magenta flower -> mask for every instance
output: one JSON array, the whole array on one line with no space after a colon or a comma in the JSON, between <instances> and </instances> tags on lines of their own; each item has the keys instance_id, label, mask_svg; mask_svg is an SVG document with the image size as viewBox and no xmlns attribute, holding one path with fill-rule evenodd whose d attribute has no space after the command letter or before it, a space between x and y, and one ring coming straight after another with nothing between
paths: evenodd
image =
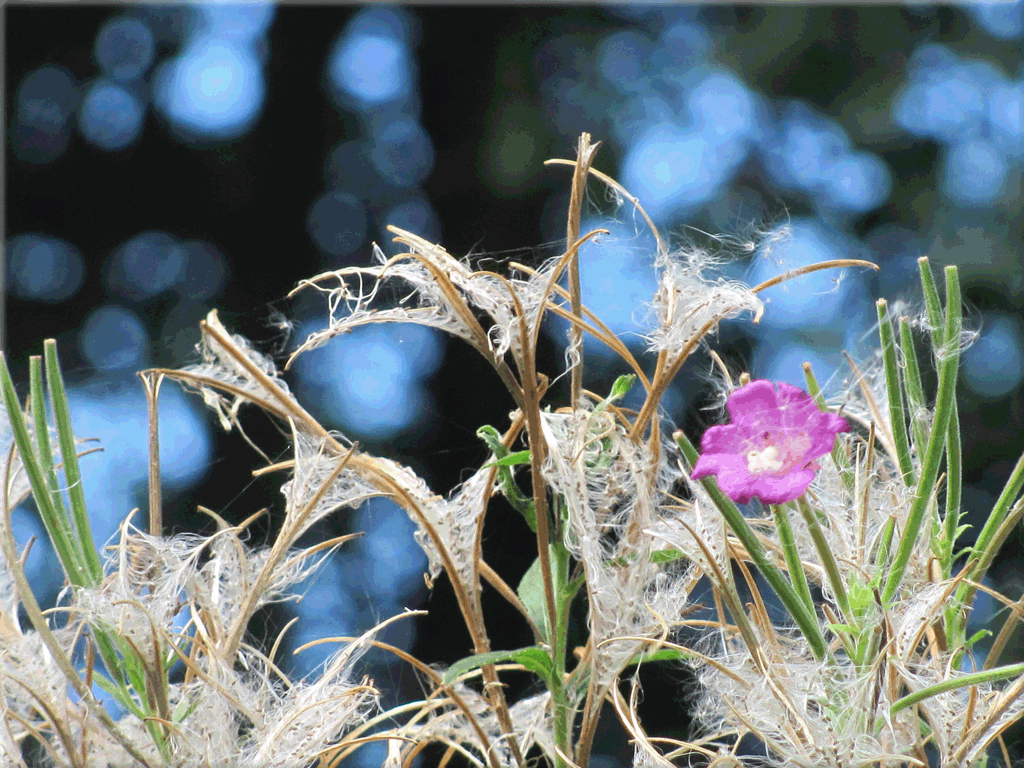
<instances>
[{"instance_id":1,"label":"magenta flower","mask_svg":"<svg viewBox=\"0 0 1024 768\"><path fill-rule=\"evenodd\" d=\"M702 454L690 475L695 479L716 474L720 489L734 501L746 503L756 496L764 503L775 504L796 499L808 488L819 465L815 460L832 450L837 433L850 430L847 420L835 414L821 412L807 393L791 385L779 381L777 390L770 380L755 380L733 392L726 401L732 424L708 427L702 438Z\"/></svg>"}]
</instances>

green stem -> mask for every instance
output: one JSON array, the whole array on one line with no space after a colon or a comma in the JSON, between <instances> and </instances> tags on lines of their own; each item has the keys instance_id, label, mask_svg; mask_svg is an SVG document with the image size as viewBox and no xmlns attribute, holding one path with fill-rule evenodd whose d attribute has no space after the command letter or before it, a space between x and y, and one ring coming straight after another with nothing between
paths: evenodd
<instances>
[{"instance_id":1,"label":"green stem","mask_svg":"<svg viewBox=\"0 0 1024 768\"><path fill-rule=\"evenodd\" d=\"M828 646L819 626L815 613L808 608L797 592L781 571L769 560L760 541L732 500L720 490L714 477L708 477L700 481L720 511L733 532L746 549L750 557L787 609L807 641L816 659L820 661L829 656ZM690 467L694 466L698 457L698 452L683 432L677 431L673 436Z\"/></svg>"},{"instance_id":2,"label":"green stem","mask_svg":"<svg viewBox=\"0 0 1024 768\"><path fill-rule=\"evenodd\" d=\"M557 609L556 614L556 624L551 634L553 670L550 681L555 743L565 755L572 755L572 734L570 709L566 694L565 681L567 646L568 621L572 596L567 595L565 586L568 578L569 554L563 543L559 542L551 547L552 584L554 589ZM569 768L560 756L556 756L556 768Z\"/></svg>"},{"instance_id":3,"label":"green stem","mask_svg":"<svg viewBox=\"0 0 1024 768\"><path fill-rule=\"evenodd\" d=\"M937 479L953 407L959 358L958 345L961 331L962 312L957 269L956 265L946 267L946 319L943 345L939 349L939 379L934 421L910 512L882 593L883 603L888 604L892 599L902 579L922 525Z\"/></svg>"}]
</instances>

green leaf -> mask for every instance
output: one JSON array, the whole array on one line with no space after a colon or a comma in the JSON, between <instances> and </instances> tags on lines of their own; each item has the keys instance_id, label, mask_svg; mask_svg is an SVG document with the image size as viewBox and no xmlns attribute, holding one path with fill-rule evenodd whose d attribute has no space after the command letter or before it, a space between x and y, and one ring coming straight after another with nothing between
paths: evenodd
<instances>
[{"instance_id":1,"label":"green leaf","mask_svg":"<svg viewBox=\"0 0 1024 768\"><path fill-rule=\"evenodd\" d=\"M60 446L74 526L78 539L78 548L84 559L82 569L90 577L92 585L97 585L103 580L103 566L92 535L90 521L87 512L83 486L71 421L70 411L54 339L44 341L44 356L47 380Z\"/></svg>"},{"instance_id":2,"label":"green leaf","mask_svg":"<svg viewBox=\"0 0 1024 768\"><path fill-rule=\"evenodd\" d=\"M529 464L531 454L529 449L509 454L488 464L484 465L484 469L493 466L504 467L518 465Z\"/></svg>"},{"instance_id":3,"label":"green leaf","mask_svg":"<svg viewBox=\"0 0 1024 768\"><path fill-rule=\"evenodd\" d=\"M496 651L470 656L462 659L454 664L446 671L442 682L446 685L452 685L462 675L485 666L505 661L513 661L520 664L532 672L547 680L550 676L552 665L551 659L547 652L536 645L530 647L512 650Z\"/></svg>"},{"instance_id":4,"label":"green leaf","mask_svg":"<svg viewBox=\"0 0 1024 768\"><path fill-rule=\"evenodd\" d=\"M609 396L608 401L614 402L625 396L632 387L637 378L635 374L626 374L616 378Z\"/></svg>"},{"instance_id":5,"label":"green leaf","mask_svg":"<svg viewBox=\"0 0 1024 768\"><path fill-rule=\"evenodd\" d=\"M477 434L485 443L495 456L496 461L485 466L498 466L498 479L501 491L512 507L522 515L531 529L535 533L537 529L535 505L532 500L521 492L515 481L509 466L529 462L530 450L511 454L505 446L497 429L489 425L484 425L477 430ZM525 456L525 460L520 459Z\"/></svg>"},{"instance_id":6,"label":"green leaf","mask_svg":"<svg viewBox=\"0 0 1024 768\"><path fill-rule=\"evenodd\" d=\"M528 615L543 632L545 641L549 640L550 629L548 625L548 618L544 588L543 573L539 556L531 565L522 578L517 589L517 594L527 610Z\"/></svg>"},{"instance_id":7,"label":"green leaf","mask_svg":"<svg viewBox=\"0 0 1024 768\"><path fill-rule=\"evenodd\" d=\"M31 486L33 497L47 532L70 583L77 586L84 586L90 583L79 560L78 552L73 542L74 533L62 509L58 509L54 501L54 496L59 494L59 489L49 487L45 466L41 466L30 435L27 421L19 403L12 379L2 352L0 352L0 387L16 445ZM33 392L32 402L38 402L42 397ZM38 440L47 440L49 435L39 435Z\"/></svg>"},{"instance_id":8,"label":"green leaf","mask_svg":"<svg viewBox=\"0 0 1024 768\"><path fill-rule=\"evenodd\" d=\"M686 557L681 551L674 549L667 549L665 550L656 550L650 554L650 563L660 564L677 561Z\"/></svg>"},{"instance_id":9,"label":"green leaf","mask_svg":"<svg viewBox=\"0 0 1024 768\"><path fill-rule=\"evenodd\" d=\"M955 393L960 352L958 346L962 324L962 308L957 266L945 267L946 289L945 322L943 329L933 331L933 341L938 337L943 345L935 344L939 375L932 430L923 458L913 501L882 591L883 602L888 606L902 580L921 529L937 480L940 462L946 445L947 432L954 409ZM925 259L921 271L928 306L928 284L931 274Z\"/></svg>"},{"instance_id":10,"label":"green leaf","mask_svg":"<svg viewBox=\"0 0 1024 768\"><path fill-rule=\"evenodd\" d=\"M666 649L668 648L650 652L642 652L636 655L629 661L628 665L637 665L642 663L666 661L678 661L686 658L689 655L678 649Z\"/></svg>"}]
</instances>

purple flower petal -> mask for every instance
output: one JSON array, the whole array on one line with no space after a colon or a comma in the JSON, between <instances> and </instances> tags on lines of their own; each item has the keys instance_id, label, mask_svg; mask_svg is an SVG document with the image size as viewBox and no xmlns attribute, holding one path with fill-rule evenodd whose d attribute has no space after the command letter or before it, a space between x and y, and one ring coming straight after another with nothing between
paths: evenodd
<instances>
[{"instance_id":1,"label":"purple flower petal","mask_svg":"<svg viewBox=\"0 0 1024 768\"><path fill-rule=\"evenodd\" d=\"M812 481L819 466L815 460L832 450L837 433L850 429L846 420L836 414L820 412L808 393L781 381L777 386L766 380L755 380L733 392L726 404L733 423L710 427L701 439L702 453L691 474L694 480L714 474L722 491L735 501L745 503L756 497L765 503L774 504L792 500L804 493Z\"/></svg>"}]
</instances>

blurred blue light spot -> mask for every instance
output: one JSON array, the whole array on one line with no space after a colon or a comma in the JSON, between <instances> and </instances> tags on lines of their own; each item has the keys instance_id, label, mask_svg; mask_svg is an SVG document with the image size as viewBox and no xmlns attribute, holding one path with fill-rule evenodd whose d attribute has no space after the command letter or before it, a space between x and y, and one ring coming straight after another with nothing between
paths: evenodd
<instances>
[{"instance_id":1,"label":"blurred blue light spot","mask_svg":"<svg viewBox=\"0 0 1024 768\"><path fill-rule=\"evenodd\" d=\"M78 86L72 75L63 68L47 66L33 71L24 78L17 91L12 141L15 154L24 161L36 164L46 164L56 159L67 149L69 138L67 124L79 100Z\"/></svg>"},{"instance_id":2,"label":"blurred blue light spot","mask_svg":"<svg viewBox=\"0 0 1024 768\"><path fill-rule=\"evenodd\" d=\"M621 172L623 185L640 199L646 210L656 221L683 214L713 198L721 182L720 167L716 164L717 154L707 140L699 134L683 130L674 125L663 123L647 128L629 149L622 163Z\"/></svg>"},{"instance_id":3,"label":"blurred blue light spot","mask_svg":"<svg viewBox=\"0 0 1024 768\"><path fill-rule=\"evenodd\" d=\"M1024 336L1019 319L1014 316L1000 313L986 317L980 338L964 352L961 367L964 382L978 395L989 398L1001 398L1016 390L1024 379Z\"/></svg>"},{"instance_id":4,"label":"blurred blue light spot","mask_svg":"<svg viewBox=\"0 0 1024 768\"><path fill-rule=\"evenodd\" d=\"M370 157L372 144L366 139L357 139L337 143L329 153L324 168L324 178L328 188L342 188L348 190L359 199L368 202L383 200L392 191L375 167Z\"/></svg>"},{"instance_id":5,"label":"blurred blue light spot","mask_svg":"<svg viewBox=\"0 0 1024 768\"><path fill-rule=\"evenodd\" d=\"M433 147L429 136L417 122L405 117L401 117L391 122L374 136L371 157L374 166L385 180L396 187L408 187L423 181L429 174L433 167L434 155Z\"/></svg>"},{"instance_id":6,"label":"blurred blue light spot","mask_svg":"<svg viewBox=\"0 0 1024 768\"><path fill-rule=\"evenodd\" d=\"M153 32L144 20L127 16L120 16L108 20L101 28L95 40L94 55L100 70L108 77L114 80L132 80L142 76L153 62L155 45Z\"/></svg>"},{"instance_id":7,"label":"blurred blue light spot","mask_svg":"<svg viewBox=\"0 0 1024 768\"><path fill-rule=\"evenodd\" d=\"M645 73L645 65L649 60L653 45L648 39L636 32L630 31L619 31L608 36L599 44L597 52L597 68L610 83L624 93L629 93L644 89L649 83L650 78Z\"/></svg>"},{"instance_id":8,"label":"blurred blue light spot","mask_svg":"<svg viewBox=\"0 0 1024 768\"><path fill-rule=\"evenodd\" d=\"M401 6L395 5L377 5L364 8L354 15L347 27L346 32L353 35L376 35L397 40L410 48L415 47L418 43L420 30L417 19Z\"/></svg>"},{"instance_id":9,"label":"blurred blue light spot","mask_svg":"<svg viewBox=\"0 0 1024 768\"><path fill-rule=\"evenodd\" d=\"M86 140L104 150L111 151L123 149L132 143L141 133L144 119L144 106L134 94L121 86L104 80L98 80L89 87L79 113L79 127Z\"/></svg>"},{"instance_id":10,"label":"blurred blue light spot","mask_svg":"<svg viewBox=\"0 0 1024 768\"><path fill-rule=\"evenodd\" d=\"M440 242L442 231L440 220L436 212L428 200L422 197L417 196L404 199L391 207L382 218L382 237L385 242L390 242L394 235L387 231L386 226L392 225L414 233L432 242Z\"/></svg>"},{"instance_id":11,"label":"blurred blue light spot","mask_svg":"<svg viewBox=\"0 0 1024 768\"><path fill-rule=\"evenodd\" d=\"M307 228L314 241L323 252L333 256L339 256L351 253L358 249L365 241L368 220L365 207L355 196L339 190L334 190L323 195L314 203L307 217Z\"/></svg>"},{"instance_id":12,"label":"blurred blue light spot","mask_svg":"<svg viewBox=\"0 0 1024 768\"><path fill-rule=\"evenodd\" d=\"M989 122L992 127L993 139L1009 154L1020 157L1024 154L1024 133L1022 133L1022 118L1024 118L1024 80L1011 83L1003 83L995 87L990 94L989 105Z\"/></svg>"},{"instance_id":13,"label":"blurred blue light spot","mask_svg":"<svg viewBox=\"0 0 1024 768\"><path fill-rule=\"evenodd\" d=\"M302 597L294 605L294 610L300 619L286 637L295 648L319 639L342 636L354 637L361 632L359 607L351 593L350 581L345 576L338 553L329 557L310 578L295 590ZM296 655L288 655L290 669L286 670L289 675L296 678L312 674L340 648L338 643L326 642L309 648Z\"/></svg>"},{"instance_id":14,"label":"blurred blue light spot","mask_svg":"<svg viewBox=\"0 0 1024 768\"><path fill-rule=\"evenodd\" d=\"M802 344L787 336L762 336L757 344L750 364L751 370L757 371L758 377L774 381L782 381L806 390L806 381L802 366L804 362L809 362L816 378L830 395L828 384L839 371L843 360L840 349L833 350L833 354L825 357L821 347Z\"/></svg>"},{"instance_id":15,"label":"blurred blue light spot","mask_svg":"<svg viewBox=\"0 0 1024 768\"><path fill-rule=\"evenodd\" d=\"M95 310L88 316L79 332L79 345L83 355L93 367L100 370L140 368L148 356L149 338L144 324L132 311L113 305L106 305Z\"/></svg>"},{"instance_id":16,"label":"blurred blue light spot","mask_svg":"<svg viewBox=\"0 0 1024 768\"><path fill-rule=\"evenodd\" d=\"M624 99L611 106L609 112L616 141L624 145L631 146L637 141L641 134L653 124L674 122L677 118L676 111L665 98L653 93L640 93Z\"/></svg>"},{"instance_id":17,"label":"blurred blue light spot","mask_svg":"<svg viewBox=\"0 0 1024 768\"><path fill-rule=\"evenodd\" d=\"M586 219L581 225L581 232L587 232L597 228L609 229L611 234L598 236L584 244L579 250L581 294L583 304L600 318L612 332L623 339L627 345L636 345L640 340L639 335L649 328L647 308L657 287L657 277L653 268L654 242L648 233L639 234L631 225L608 218ZM552 317L547 322L546 330L556 343L564 347L567 343L568 322ZM609 359L616 355L603 344L584 332L584 348L586 353Z\"/></svg>"},{"instance_id":18,"label":"blurred blue light spot","mask_svg":"<svg viewBox=\"0 0 1024 768\"><path fill-rule=\"evenodd\" d=\"M168 233L157 231L147 231L134 237L114 250L109 259L106 268L105 281L109 290L116 296L133 301L142 301L172 288L182 278L185 265L185 250L177 240Z\"/></svg>"},{"instance_id":19,"label":"blurred blue light spot","mask_svg":"<svg viewBox=\"0 0 1024 768\"><path fill-rule=\"evenodd\" d=\"M998 74L991 66L966 66L958 60L954 54L941 45L925 45L915 51L911 64L910 80L897 95L893 103L893 115L895 122L913 135L936 138L945 142L956 140L965 133L977 129L985 113L984 90Z\"/></svg>"},{"instance_id":20,"label":"blurred blue light spot","mask_svg":"<svg viewBox=\"0 0 1024 768\"><path fill-rule=\"evenodd\" d=\"M774 135L763 139L762 156L767 172L781 188L806 192L818 208L845 210L860 213L876 207L887 199L891 192L891 171L881 159L871 153L851 151L851 142L842 126L834 120L818 113L801 102L792 102L785 110Z\"/></svg>"},{"instance_id":21,"label":"blurred blue light spot","mask_svg":"<svg viewBox=\"0 0 1024 768\"><path fill-rule=\"evenodd\" d=\"M968 0L964 5L965 9L984 30L993 37L1005 40L1020 39L1024 34L1024 2L1020 0Z\"/></svg>"},{"instance_id":22,"label":"blurred blue light spot","mask_svg":"<svg viewBox=\"0 0 1024 768\"><path fill-rule=\"evenodd\" d=\"M332 420L361 435L378 439L388 439L411 428L431 414L432 398L421 382L435 371L443 358L443 340L440 333L432 329L414 325L368 325L354 328L351 333L333 339L325 346L303 354L296 362L297 373L306 385L318 390L316 400ZM316 328L311 325L303 329L300 339Z\"/></svg>"},{"instance_id":23,"label":"blurred blue light spot","mask_svg":"<svg viewBox=\"0 0 1024 768\"><path fill-rule=\"evenodd\" d=\"M400 40L383 32L365 33L355 33L348 31L338 38L329 55L327 66L327 75L329 83L336 93L353 99L362 107L373 106L402 99L411 93L413 77L412 62L405 44Z\"/></svg>"},{"instance_id":24,"label":"blurred blue light spot","mask_svg":"<svg viewBox=\"0 0 1024 768\"><path fill-rule=\"evenodd\" d=\"M9 289L14 295L25 299L50 302L60 302L72 296L81 286L84 276L84 263L81 255L75 247L60 239L40 234L23 234L10 239L7 246L7 261Z\"/></svg>"},{"instance_id":25,"label":"blurred blue light spot","mask_svg":"<svg viewBox=\"0 0 1024 768\"><path fill-rule=\"evenodd\" d=\"M970 138L951 146L946 157L945 174L943 181L943 190L951 200L965 206L983 206L993 203L1002 196L1006 189L1009 168L1005 158L990 141L980 138Z\"/></svg>"},{"instance_id":26,"label":"blurred blue light spot","mask_svg":"<svg viewBox=\"0 0 1024 768\"><path fill-rule=\"evenodd\" d=\"M229 271L227 261L221 252L212 244L201 241L186 241L181 244L185 254L184 276L176 288L182 296L195 300L205 300L211 298L220 292L226 284Z\"/></svg>"},{"instance_id":27,"label":"blurred blue light spot","mask_svg":"<svg viewBox=\"0 0 1024 768\"><path fill-rule=\"evenodd\" d=\"M355 543L360 561L361 588L368 590L372 603L379 606L382 600L399 607L415 595L423 584L422 576L427 570L427 558L414 538L416 527L405 512L395 503L385 499L371 499L360 507L355 528L364 531L364 536Z\"/></svg>"},{"instance_id":28,"label":"blurred blue light spot","mask_svg":"<svg viewBox=\"0 0 1024 768\"><path fill-rule=\"evenodd\" d=\"M887 164L880 158L873 154L865 152L854 152L834 163L822 186L822 190L833 205L843 209L861 212L872 210L888 199L892 189L891 172Z\"/></svg>"},{"instance_id":29,"label":"blurred blue light spot","mask_svg":"<svg viewBox=\"0 0 1024 768\"><path fill-rule=\"evenodd\" d=\"M918 235L907 229L894 225L883 225L872 230L865 238L865 243L870 249L872 253L863 257L878 264L881 268L872 279L875 284L883 287L884 292L890 295L897 295L911 291L914 287L919 285L919 268L917 260L926 250Z\"/></svg>"},{"instance_id":30,"label":"blurred blue light spot","mask_svg":"<svg viewBox=\"0 0 1024 768\"><path fill-rule=\"evenodd\" d=\"M249 130L257 119L265 100L265 86L262 69L252 52L244 47L237 47L215 39L203 38L190 46L175 58L160 66L154 82L154 102L176 128L189 138L235 139Z\"/></svg>"},{"instance_id":31,"label":"blurred blue light spot","mask_svg":"<svg viewBox=\"0 0 1024 768\"><path fill-rule=\"evenodd\" d=\"M794 278L761 292L760 297L766 302L766 310L759 327L764 333L773 329L813 328L819 331L839 323L844 329L867 302L863 276L857 271L824 270ZM824 261L852 257L853 244L836 232L825 228L817 219L793 220L786 235L775 238L771 250L755 259L745 281L754 285L790 270Z\"/></svg>"},{"instance_id":32,"label":"blurred blue light spot","mask_svg":"<svg viewBox=\"0 0 1024 768\"><path fill-rule=\"evenodd\" d=\"M197 16L194 34L198 37L202 36L221 39L236 45L250 44L267 33L276 13L276 3L272 2L247 3L225 2L205 2L193 6Z\"/></svg>"},{"instance_id":33,"label":"blurred blue light spot","mask_svg":"<svg viewBox=\"0 0 1024 768\"><path fill-rule=\"evenodd\" d=\"M826 178L836 161L846 156L850 148L849 138L839 124L816 113L804 103L794 102L787 107L778 126L778 134L768 154L768 170L778 183L788 189L814 189Z\"/></svg>"},{"instance_id":34,"label":"blurred blue light spot","mask_svg":"<svg viewBox=\"0 0 1024 768\"><path fill-rule=\"evenodd\" d=\"M712 45L711 37L706 27L697 21L683 18L674 21L665 26L660 36L656 50L652 54L651 70L670 78L679 79L689 69L704 61Z\"/></svg>"},{"instance_id":35,"label":"blurred blue light spot","mask_svg":"<svg viewBox=\"0 0 1024 768\"><path fill-rule=\"evenodd\" d=\"M754 126L754 100L748 88L733 75L722 72L715 72L702 80L688 95L687 104L691 118L703 137L717 147L734 141L745 139ZM735 164L746 153L738 148L733 151L741 157L731 158Z\"/></svg>"}]
</instances>

